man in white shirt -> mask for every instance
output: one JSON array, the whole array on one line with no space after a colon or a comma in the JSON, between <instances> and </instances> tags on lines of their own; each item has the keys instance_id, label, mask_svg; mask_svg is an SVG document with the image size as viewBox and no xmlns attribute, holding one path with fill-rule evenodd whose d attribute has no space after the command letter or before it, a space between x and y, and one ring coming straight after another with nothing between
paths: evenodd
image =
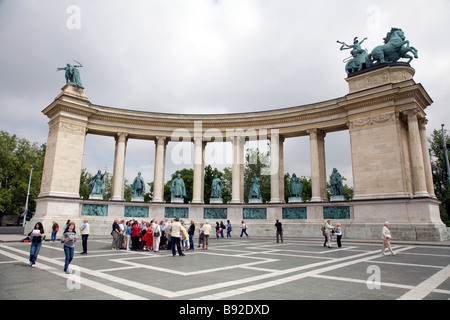
<instances>
[{"instance_id":1,"label":"man in white shirt","mask_svg":"<svg viewBox=\"0 0 450 320\"><path fill-rule=\"evenodd\" d=\"M85 219L83 220L83 224L80 228L80 232L82 237L82 243L83 251L80 253L83 254L87 254L87 242L90 231L90 227L87 219Z\"/></svg>"},{"instance_id":2,"label":"man in white shirt","mask_svg":"<svg viewBox=\"0 0 450 320\"><path fill-rule=\"evenodd\" d=\"M389 228L389 223L390 222L386 221L382 230L382 237L383 243L381 253L383 256L385 253L385 248L387 247L391 253L393 255L394 255L389 241L391 238L391 234Z\"/></svg>"},{"instance_id":3,"label":"man in white shirt","mask_svg":"<svg viewBox=\"0 0 450 320\"><path fill-rule=\"evenodd\" d=\"M204 236L203 249L208 249L209 241L209 236L212 228L208 221L206 221L203 226L203 232Z\"/></svg>"},{"instance_id":4,"label":"man in white shirt","mask_svg":"<svg viewBox=\"0 0 450 320\"><path fill-rule=\"evenodd\" d=\"M179 222L179 218L175 218L174 222L170 224L169 228L170 230L171 235L171 239L172 253L175 258L176 254L176 250L177 249L180 256L184 256L181 249L181 241L180 243L181 237L181 225ZM176 249L175 250L175 245L176 247Z\"/></svg>"}]
</instances>

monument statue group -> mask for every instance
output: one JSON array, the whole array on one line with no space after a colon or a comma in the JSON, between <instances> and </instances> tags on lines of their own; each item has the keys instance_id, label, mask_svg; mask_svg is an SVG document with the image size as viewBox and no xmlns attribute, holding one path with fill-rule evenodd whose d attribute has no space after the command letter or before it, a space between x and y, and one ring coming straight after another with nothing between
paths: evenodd
<instances>
[{"instance_id":1,"label":"monument statue group","mask_svg":"<svg viewBox=\"0 0 450 320\"><path fill-rule=\"evenodd\" d=\"M369 53L366 49L362 49L361 44L368 38L364 38L360 43L358 37L354 37L353 44L346 44L345 42L337 41L338 43L342 44L340 50L347 50L351 49L350 53L352 57L347 61L345 68L346 72L349 74L380 64L387 63L393 63L398 62L399 59L403 58L408 59L407 64L414 58L418 58L418 50L415 48L410 46L409 40L406 40L404 33L400 28L391 28L384 39L384 44L376 47ZM410 52L413 56L407 54Z\"/></svg>"},{"instance_id":2,"label":"monument statue group","mask_svg":"<svg viewBox=\"0 0 450 320\"><path fill-rule=\"evenodd\" d=\"M418 56L418 50L409 43L402 29L392 27L381 43L370 51L362 47L368 38L354 37L352 44L337 40L341 50L350 50L350 57L344 59L349 93L338 98L302 106L245 113L238 117L233 114L178 115L143 111L124 112L116 108L96 105L84 94L80 74L81 63L75 61L55 70L64 72L66 84L59 95L41 112L49 118L49 132L40 193L36 200L36 213L34 219L43 221L48 229L54 219L82 221L84 215L95 217L97 230L108 236L112 217L143 217L170 218L176 216L200 222L212 217L233 221L248 221L256 235L271 236L275 219L283 219L290 233L310 237L320 236L319 231L324 219L336 219L348 226L346 233L347 238L378 238L379 224L389 220L400 240L445 240L450 238L449 232L440 219L439 202L434 192L426 129L426 108L434 102L421 84L414 81L415 70L408 64ZM191 204L186 204L186 190L190 188L179 174L170 182L170 205L164 202L166 152L175 128L185 128L193 137L199 120L212 125L224 136L231 132L230 141L233 147L230 203L223 203L223 181L216 175L211 183L210 204L204 204L204 159L201 155L209 141L203 137L192 139L195 151ZM110 201L101 201L105 192L105 174L99 170L88 183L91 190L89 200L80 199L79 188L86 134L114 137L116 144ZM270 202L264 205L262 200L260 176L254 175L244 189L244 166L240 162L247 137L259 139L260 135L245 131L245 138L238 132L241 128L248 128L254 131L263 130L270 135L270 144L274 151L270 156ZM140 171L131 184L132 193L131 204L124 200L124 169L126 156L127 140L137 138L155 142L153 197L151 204L143 203L146 190L144 178ZM353 199L347 199L341 175L335 167L328 178L325 159L325 137L328 132L348 131L351 151L353 184ZM296 137L308 137L310 144L310 187L294 173L284 186L284 140ZM248 204L244 200L244 190L248 190ZM285 204L285 192L289 198Z\"/></svg>"}]
</instances>

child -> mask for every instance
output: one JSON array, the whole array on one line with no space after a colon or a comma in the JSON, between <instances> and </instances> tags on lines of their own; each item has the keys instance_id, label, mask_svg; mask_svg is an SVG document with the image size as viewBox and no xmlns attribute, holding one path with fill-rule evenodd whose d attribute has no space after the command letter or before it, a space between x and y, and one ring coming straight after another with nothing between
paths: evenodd
<instances>
[{"instance_id":1,"label":"child","mask_svg":"<svg viewBox=\"0 0 450 320\"><path fill-rule=\"evenodd\" d=\"M75 224L74 222L69 222L67 225L66 229L64 231L61 241L61 242L64 243L63 249L64 247L65 259L64 272L68 274L69 274L68 269L68 267L73 258L74 254L74 246L77 239L76 237Z\"/></svg>"}]
</instances>

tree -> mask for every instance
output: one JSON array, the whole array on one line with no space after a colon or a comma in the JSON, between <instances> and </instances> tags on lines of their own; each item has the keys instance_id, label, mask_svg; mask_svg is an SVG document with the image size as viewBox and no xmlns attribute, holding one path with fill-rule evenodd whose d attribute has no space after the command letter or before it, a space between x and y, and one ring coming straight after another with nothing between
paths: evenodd
<instances>
[{"instance_id":1,"label":"tree","mask_svg":"<svg viewBox=\"0 0 450 320\"><path fill-rule=\"evenodd\" d=\"M17 215L18 219L24 213L31 167L33 165L33 173L30 188L30 195L28 205L28 212L35 212L36 205L33 199L37 198L40 192L41 179L46 148L45 144L40 146L36 143L31 144L26 138L19 139L15 134L11 135L7 132L0 130L0 218L7 214L12 214Z\"/></svg>"},{"instance_id":2,"label":"tree","mask_svg":"<svg viewBox=\"0 0 450 320\"><path fill-rule=\"evenodd\" d=\"M448 226L450 226L450 221L449 217L450 209L450 185L448 177L447 168L443 144L442 132L439 130L434 130L429 140L430 144L430 153L435 196L441 201L440 212L442 221ZM450 138L447 133L447 130L444 131L446 142L450 142Z\"/></svg>"}]
</instances>

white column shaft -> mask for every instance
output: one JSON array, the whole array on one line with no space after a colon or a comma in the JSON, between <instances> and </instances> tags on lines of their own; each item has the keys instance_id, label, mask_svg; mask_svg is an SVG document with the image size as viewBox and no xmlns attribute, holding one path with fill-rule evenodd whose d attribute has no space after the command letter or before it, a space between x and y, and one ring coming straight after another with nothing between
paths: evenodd
<instances>
[{"instance_id":1,"label":"white column shaft","mask_svg":"<svg viewBox=\"0 0 450 320\"><path fill-rule=\"evenodd\" d=\"M118 133L116 138L115 153L114 166L111 197L111 201L123 201L124 199L123 195L124 189L124 184L125 162L126 155L127 133Z\"/></svg>"}]
</instances>

